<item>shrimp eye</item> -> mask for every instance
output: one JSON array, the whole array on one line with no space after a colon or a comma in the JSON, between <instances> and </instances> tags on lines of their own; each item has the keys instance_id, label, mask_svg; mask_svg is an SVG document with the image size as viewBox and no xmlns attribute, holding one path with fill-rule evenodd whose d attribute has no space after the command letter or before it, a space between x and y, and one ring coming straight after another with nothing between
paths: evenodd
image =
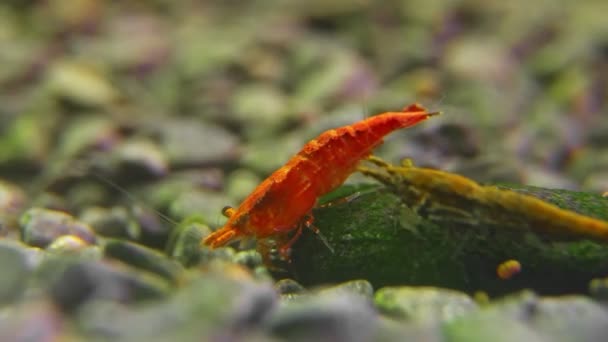
<instances>
[{"instance_id":1,"label":"shrimp eye","mask_svg":"<svg viewBox=\"0 0 608 342\"><path fill-rule=\"evenodd\" d=\"M235 213L236 209L230 206L226 206L222 208L222 215L228 218L229 218Z\"/></svg>"}]
</instances>

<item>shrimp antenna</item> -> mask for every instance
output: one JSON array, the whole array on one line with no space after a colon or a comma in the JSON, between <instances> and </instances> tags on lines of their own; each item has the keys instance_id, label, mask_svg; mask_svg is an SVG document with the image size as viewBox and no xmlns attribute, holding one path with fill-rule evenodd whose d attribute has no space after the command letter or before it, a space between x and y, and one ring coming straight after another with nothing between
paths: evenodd
<instances>
[{"instance_id":1,"label":"shrimp antenna","mask_svg":"<svg viewBox=\"0 0 608 342\"><path fill-rule=\"evenodd\" d=\"M446 99L447 99L447 94L446 96L445 92L442 92L442 93L439 99L433 102L432 105L435 106L441 107Z\"/></svg>"},{"instance_id":2,"label":"shrimp antenna","mask_svg":"<svg viewBox=\"0 0 608 342\"><path fill-rule=\"evenodd\" d=\"M364 94L363 105L362 103L363 111L364 118L367 118L371 116L369 108L369 102L366 96Z\"/></svg>"},{"instance_id":3,"label":"shrimp antenna","mask_svg":"<svg viewBox=\"0 0 608 342\"><path fill-rule=\"evenodd\" d=\"M100 181L109 186L123 195L128 198L131 202L135 203L142 202L138 198L128 191L116 183L96 172L91 170L87 170L86 173L91 175ZM162 219L176 227L179 223L175 221L168 216L155 209L145 205L144 206L150 209L155 213Z\"/></svg>"},{"instance_id":4,"label":"shrimp antenna","mask_svg":"<svg viewBox=\"0 0 608 342\"><path fill-rule=\"evenodd\" d=\"M315 232L318 237L325 246L329 249L332 254L335 254L335 250L333 248L329 243L325 236L317 229Z\"/></svg>"},{"instance_id":5,"label":"shrimp antenna","mask_svg":"<svg viewBox=\"0 0 608 342\"><path fill-rule=\"evenodd\" d=\"M447 99L447 95L445 91L443 91L441 95L441 96L437 102L437 105L441 106L443 105L445 100Z\"/></svg>"}]
</instances>

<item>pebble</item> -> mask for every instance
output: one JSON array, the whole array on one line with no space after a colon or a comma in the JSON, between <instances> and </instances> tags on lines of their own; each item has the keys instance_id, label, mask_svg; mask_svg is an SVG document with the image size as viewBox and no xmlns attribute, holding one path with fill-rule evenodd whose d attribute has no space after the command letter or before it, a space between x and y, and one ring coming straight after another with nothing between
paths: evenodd
<instances>
[{"instance_id":1,"label":"pebble","mask_svg":"<svg viewBox=\"0 0 608 342\"><path fill-rule=\"evenodd\" d=\"M31 246L40 247L45 247L59 237L65 235L73 235L78 237L90 245L96 243L96 237L94 232L89 225L76 219L67 213L53 210L38 208L31 208L24 213L20 218L21 234L23 242Z\"/></svg>"}]
</instances>

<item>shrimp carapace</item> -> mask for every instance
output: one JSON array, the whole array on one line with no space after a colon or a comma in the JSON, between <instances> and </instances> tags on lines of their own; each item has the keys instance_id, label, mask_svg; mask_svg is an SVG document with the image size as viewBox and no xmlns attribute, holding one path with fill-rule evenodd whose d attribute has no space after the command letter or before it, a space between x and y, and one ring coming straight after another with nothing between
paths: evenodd
<instances>
[{"instance_id":1,"label":"shrimp carapace","mask_svg":"<svg viewBox=\"0 0 608 342\"><path fill-rule=\"evenodd\" d=\"M225 225L204 239L203 243L213 248L222 246L245 237L268 238L288 234L296 229L296 238L303 227L311 227L312 221L311 212L318 198L340 186L355 170L360 160L369 156L372 150L383 142L383 137L395 130L412 126L439 112L427 112L421 105L413 104L398 112L388 112L367 118L354 124L328 130L309 142L283 166L269 176L236 208L226 207L221 211L229 218ZM300 224L306 219L306 224Z\"/></svg>"}]
</instances>

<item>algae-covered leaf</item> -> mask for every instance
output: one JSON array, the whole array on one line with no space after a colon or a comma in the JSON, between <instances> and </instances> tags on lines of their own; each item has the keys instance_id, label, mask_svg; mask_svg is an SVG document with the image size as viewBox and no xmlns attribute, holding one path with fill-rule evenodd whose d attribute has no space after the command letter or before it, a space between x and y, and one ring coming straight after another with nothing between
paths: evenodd
<instances>
[{"instance_id":1,"label":"algae-covered leaf","mask_svg":"<svg viewBox=\"0 0 608 342\"><path fill-rule=\"evenodd\" d=\"M413 201L411 184L407 185L408 179L396 177L389 180L400 184L363 192L352 200L315 211L316 224L336 252L330 252L314 234L305 234L294 247L294 271L301 282L308 284L342 281L355 278L366 278L376 287L388 285L433 285L470 291L483 290L495 295L523 288L531 288L544 293L560 293L576 291L586 291L588 283L592 278L608 274L608 248L603 237L597 232L588 233L585 229L603 229L606 222L580 214L603 217L608 210L608 200L598 195L562 190L541 189L533 187L513 186L516 192L503 185L500 189L493 186L491 191L508 191L508 195L497 193L496 201L506 198L512 202L504 208L491 201L476 203L462 194L443 188L444 193L427 194ZM521 264L521 272L506 280L501 279L496 272L499 265L512 258ZM542 226L563 218L564 213L581 216L581 227L573 226L570 233L567 227L554 228ZM523 209L535 210L540 205L539 214L543 219L514 210L519 200ZM458 210L434 210L442 200L441 196L448 197L450 206L444 203L443 209L453 207ZM541 192L548 202L536 200ZM356 192L357 188L351 188L344 195Z\"/></svg>"}]
</instances>

